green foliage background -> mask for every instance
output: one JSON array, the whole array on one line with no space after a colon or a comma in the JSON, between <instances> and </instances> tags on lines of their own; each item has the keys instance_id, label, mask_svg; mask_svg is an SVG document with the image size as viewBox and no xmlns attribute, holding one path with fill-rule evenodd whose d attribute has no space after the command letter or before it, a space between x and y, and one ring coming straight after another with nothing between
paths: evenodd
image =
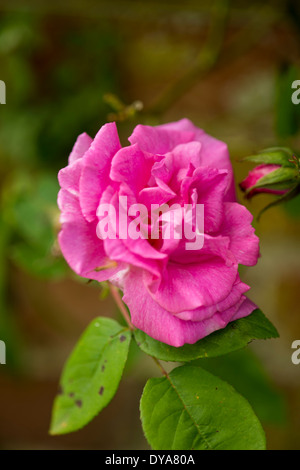
<instances>
[{"instance_id":1,"label":"green foliage background","mask_svg":"<svg viewBox=\"0 0 300 470\"><path fill-rule=\"evenodd\" d=\"M123 143L137 122L154 124L187 117L216 137L228 143L238 183L253 165L236 161L265 147L284 145L300 150L300 108L291 103L291 81L300 78L299 40L300 36L300 11L297 1L251 2L240 1L207 3L191 0L184 2L118 0L114 2L90 0L86 2L22 2L13 0L0 2L0 77L7 85L7 104L0 107L0 180L1 184L0 245L0 337L7 345L7 366L0 366L0 448L146 448L146 444L139 421L138 403L146 378L158 373L132 342L122 384L112 403L85 429L71 436L48 437L48 428L52 404L63 364L84 328L94 317L118 315L104 285L88 284L71 273L60 255L56 240L59 227L56 203L58 170L66 164L68 155L78 134L86 130L92 137L107 119L116 119ZM256 226L261 242L261 259L257 267L242 270L243 279L252 286L250 295L280 331L280 339L254 343L251 352L242 351L200 362L202 367L230 383L247 398L263 423L269 448L300 448L300 368L291 363L291 342L300 338L300 314L298 296L300 285L300 255L299 251L300 197L269 211ZM273 197L265 195L246 204L255 216ZM223 32L221 25L227 13L227 22ZM144 103L142 111L137 101Z\"/></svg>"}]
</instances>

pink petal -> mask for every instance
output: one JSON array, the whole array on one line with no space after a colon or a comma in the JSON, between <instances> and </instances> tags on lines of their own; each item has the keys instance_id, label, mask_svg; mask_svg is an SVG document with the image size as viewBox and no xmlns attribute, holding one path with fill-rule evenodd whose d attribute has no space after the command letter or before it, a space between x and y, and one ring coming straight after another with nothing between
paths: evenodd
<instances>
[{"instance_id":1,"label":"pink petal","mask_svg":"<svg viewBox=\"0 0 300 470\"><path fill-rule=\"evenodd\" d=\"M167 255L158 251L152 247L147 239L141 239L133 240L128 236L127 240L118 238L112 239L108 238L104 240L105 251L110 259L120 262L131 264L131 265L142 268L152 274L155 278L159 277L163 266L165 265L167 259ZM103 194L101 201L101 204L105 197L106 202L110 202L114 206L116 214L117 230L117 238L119 233L118 228L119 230L118 206L119 202L118 193L113 194L107 189ZM131 219L127 218L127 228Z\"/></svg>"},{"instance_id":2,"label":"pink petal","mask_svg":"<svg viewBox=\"0 0 300 470\"><path fill-rule=\"evenodd\" d=\"M237 203L224 203L224 218L220 232L221 234L230 238L230 244L229 248L235 257L238 263L249 266L254 266L257 262L259 255L259 239L255 234L255 230L251 224L253 217L246 207Z\"/></svg>"},{"instance_id":3,"label":"pink petal","mask_svg":"<svg viewBox=\"0 0 300 470\"><path fill-rule=\"evenodd\" d=\"M96 222L88 223L82 216L77 196L64 189L59 191L58 204L62 211L61 218L62 228L58 237L60 247L64 257L72 269L80 276L101 281L106 280L117 273L120 269L124 269L124 263L117 266L99 271L95 271L97 268L111 265L111 261L104 250L103 242L96 236Z\"/></svg>"},{"instance_id":4,"label":"pink petal","mask_svg":"<svg viewBox=\"0 0 300 470\"><path fill-rule=\"evenodd\" d=\"M164 155L174 149L178 145L189 142L194 140L194 132L176 131L169 132L168 130L163 128L159 126L155 127L142 125L139 125L135 127L132 135L130 136L129 141L132 144L138 144L141 149L145 151L153 154Z\"/></svg>"},{"instance_id":5,"label":"pink petal","mask_svg":"<svg viewBox=\"0 0 300 470\"><path fill-rule=\"evenodd\" d=\"M186 246L187 240L183 238L175 249L170 255L170 260L175 263L182 264L198 264L205 263L214 258L217 257L222 259L224 264L231 267L233 264L237 264L235 258L229 250L230 242L229 237L221 235L213 235L203 234L203 246L198 250L186 250Z\"/></svg>"},{"instance_id":6,"label":"pink petal","mask_svg":"<svg viewBox=\"0 0 300 470\"><path fill-rule=\"evenodd\" d=\"M150 294L159 305L170 312L175 313L182 311L195 309L202 306L209 306L220 302L229 295L235 281L237 273L237 265L226 266L225 262L219 257L204 259L201 263L189 264L180 264L169 262L164 271L161 279L156 280L147 275L144 278Z\"/></svg>"},{"instance_id":7,"label":"pink petal","mask_svg":"<svg viewBox=\"0 0 300 470\"><path fill-rule=\"evenodd\" d=\"M163 129L168 131L185 132L189 132L193 133L197 137L203 133L205 132L201 129L196 127L189 119L185 118L182 119L177 121L167 123L157 126L159 129Z\"/></svg>"},{"instance_id":8,"label":"pink petal","mask_svg":"<svg viewBox=\"0 0 300 470\"><path fill-rule=\"evenodd\" d=\"M133 252L125 245L124 240L118 240L120 239L112 240L107 238L104 242L105 251L110 259L117 261L119 263L126 263L132 266L138 267L149 273L156 278L160 276L162 268L162 260L148 259Z\"/></svg>"},{"instance_id":9,"label":"pink petal","mask_svg":"<svg viewBox=\"0 0 300 470\"><path fill-rule=\"evenodd\" d=\"M151 204L157 204L160 206L166 203L176 195L167 185L161 186L159 187L147 187L142 189L139 193L138 198L138 202L146 206L150 215L151 209Z\"/></svg>"},{"instance_id":10,"label":"pink petal","mask_svg":"<svg viewBox=\"0 0 300 470\"><path fill-rule=\"evenodd\" d=\"M85 153L89 148L93 140L92 139L88 134L84 133L83 133L78 136L78 137L69 156L69 161L68 159L69 164L74 162L75 161L80 158L82 158Z\"/></svg>"},{"instance_id":11,"label":"pink petal","mask_svg":"<svg viewBox=\"0 0 300 470\"><path fill-rule=\"evenodd\" d=\"M151 169L154 162L152 158L140 149L138 145L134 145L125 147L118 151L113 160L110 175L111 180L120 183L126 184L136 195L146 186L151 174Z\"/></svg>"},{"instance_id":12,"label":"pink petal","mask_svg":"<svg viewBox=\"0 0 300 470\"><path fill-rule=\"evenodd\" d=\"M152 175L157 184L161 181L168 185L173 191L178 192L180 187L181 181L192 171L201 165L201 144L198 142L191 142L177 145L171 152L167 153L165 157L160 160L159 162L155 163L152 169Z\"/></svg>"},{"instance_id":13,"label":"pink petal","mask_svg":"<svg viewBox=\"0 0 300 470\"><path fill-rule=\"evenodd\" d=\"M60 170L58 174L58 178L61 188L65 189L77 195L79 194L79 182L81 174L82 168L82 159L77 159L66 167Z\"/></svg>"},{"instance_id":14,"label":"pink petal","mask_svg":"<svg viewBox=\"0 0 300 470\"><path fill-rule=\"evenodd\" d=\"M256 308L257 310L257 305L249 299L246 297L244 302L243 302L241 306L238 310L234 315L231 321L234 321L238 319L243 318L247 316L252 313Z\"/></svg>"},{"instance_id":15,"label":"pink petal","mask_svg":"<svg viewBox=\"0 0 300 470\"><path fill-rule=\"evenodd\" d=\"M236 201L236 197L232 167L228 150L227 145L223 142L207 134L201 129L197 128L192 122L187 119L183 119L179 121L158 126L158 128L171 132L189 132L194 133L194 138L190 140L199 141L202 145L201 150L201 165L211 167L209 168L227 169L229 173L228 185L225 197L225 201Z\"/></svg>"},{"instance_id":16,"label":"pink petal","mask_svg":"<svg viewBox=\"0 0 300 470\"><path fill-rule=\"evenodd\" d=\"M177 317L183 320L202 321L213 316L214 314L222 312L238 304L244 298L243 294L248 291L250 287L240 281L239 276L237 276L237 280L235 284L227 297L220 302L214 305L207 307L199 307L198 309L179 312L181 313L176 314Z\"/></svg>"},{"instance_id":17,"label":"pink petal","mask_svg":"<svg viewBox=\"0 0 300 470\"><path fill-rule=\"evenodd\" d=\"M217 231L222 221L223 215L223 204L224 196L228 183L228 170L220 170L204 167L200 167L194 171L193 176L184 178L181 185L181 194L182 198L185 203L190 203L193 189L196 189L198 198L197 199L197 204L204 204L204 227L205 233L209 233Z\"/></svg>"},{"instance_id":18,"label":"pink petal","mask_svg":"<svg viewBox=\"0 0 300 470\"><path fill-rule=\"evenodd\" d=\"M163 342L172 346L179 347L187 343L191 345L216 330L224 328L230 321L250 314L256 308L253 303L245 299L237 311L235 307L214 315L214 316L206 320L198 322L192 321L184 321L171 314L156 303L147 292L142 280L142 273L138 270L131 270L125 278L123 300L128 306L131 313L131 318L133 325L140 329L156 340Z\"/></svg>"},{"instance_id":19,"label":"pink petal","mask_svg":"<svg viewBox=\"0 0 300 470\"><path fill-rule=\"evenodd\" d=\"M89 149L82 160L83 164L82 172L80 180L80 203L83 215L90 222L96 218L96 212L100 199L102 193L110 183L109 175L110 171L112 158L121 147L115 123L108 123L101 127Z\"/></svg>"}]
</instances>

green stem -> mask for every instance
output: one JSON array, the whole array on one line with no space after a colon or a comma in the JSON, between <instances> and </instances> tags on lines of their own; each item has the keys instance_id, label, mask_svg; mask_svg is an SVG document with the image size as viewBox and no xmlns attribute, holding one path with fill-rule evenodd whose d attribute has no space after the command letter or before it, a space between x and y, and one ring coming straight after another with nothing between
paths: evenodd
<instances>
[{"instance_id":1,"label":"green stem","mask_svg":"<svg viewBox=\"0 0 300 470\"><path fill-rule=\"evenodd\" d=\"M159 361L158 360L158 359L152 356L151 356L154 361L159 368L161 372L165 377L169 379L169 376L167 372L163 367Z\"/></svg>"},{"instance_id":2,"label":"green stem","mask_svg":"<svg viewBox=\"0 0 300 470\"><path fill-rule=\"evenodd\" d=\"M120 296L119 291L113 284L109 283L109 287L112 295L115 301L125 320L129 327L132 331L136 328L132 325L131 320L123 301L122 300ZM154 361L159 368L163 375L164 375L168 378L169 377L167 372L163 367L161 364L155 357L151 356Z\"/></svg>"},{"instance_id":3,"label":"green stem","mask_svg":"<svg viewBox=\"0 0 300 470\"><path fill-rule=\"evenodd\" d=\"M126 308L120 296L118 288L116 288L113 284L109 283L109 288L112 295L118 307L130 329L130 330L134 330L135 329L131 322L131 320Z\"/></svg>"}]
</instances>

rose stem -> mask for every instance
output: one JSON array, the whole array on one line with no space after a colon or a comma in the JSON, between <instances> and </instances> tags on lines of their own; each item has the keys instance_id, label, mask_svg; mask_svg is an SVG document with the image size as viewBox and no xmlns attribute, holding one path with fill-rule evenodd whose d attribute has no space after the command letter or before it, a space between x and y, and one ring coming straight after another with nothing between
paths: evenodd
<instances>
[{"instance_id":1,"label":"rose stem","mask_svg":"<svg viewBox=\"0 0 300 470\"><path fill-rule=\"evenodd\" d=\"M135 329L131 322L131 320L126 308L120 296L119 291L113 284L109 283L109 285L110 291L119 309L128 325L131 330ZM161 364L155 357L151 356L154 361L157 365L164 376L168 377L168 375L166 371Z\"/></svg>"},{"instance_id":2,"label":"rose stem","mask_svg":"<svg viewBox=\"0 0 300 470\"><path fill-rule=\"evenodd\" d=\"M110 291L116 303L126 322L131 330L134 330L134 326L132 325L130 317L124 304L120 296L119 291L115 286L110 283L109 284Z\"/></svg>"}]
</instances>

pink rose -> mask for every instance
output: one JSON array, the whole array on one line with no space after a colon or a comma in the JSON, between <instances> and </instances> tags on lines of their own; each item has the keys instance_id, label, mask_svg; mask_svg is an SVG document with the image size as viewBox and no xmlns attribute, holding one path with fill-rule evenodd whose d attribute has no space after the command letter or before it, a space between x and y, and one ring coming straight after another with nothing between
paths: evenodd
<instances>
[{"instance_id":1,"label":"pink rose","mask_svg":"<svg viewBox=\"0 0 300 470\"><path fill-rule=\"evenodd\" d=\"M155 127L138 125L129 139L131 145L121 148L115 123L110 123L103 126L93 140L86 133L79 136L70 155L68 166L59 172L60 191L58 198L62 228L58 238L62 253L73 270L81 276L100 281L109 280L119 286L124 292L123 300L129 308L133 325L160 341L178 347L186 343L193 343L215 331L224 327L230 322L250 314L256 307L244 294L250 288L241 281L238 272L238 264L256 265L259 251L258 240L251 225L252 217L246 208L236 202L232 169L226 145L197 128L187 119ZM119 196L126 196L130 205L140 203L150 209L151 204L176 204L204 205L204 246L196 250L186 250L186 237L165 239L161 236L156 239L136 238L120 238L118 228L116 237L100 239L97 235L97 227L99 223L99 207L109 203L119 216ZM182 228L184 211L175 211L169 222L174 230ZM190 225L194 227L194 221L189 220ZM133 219L129 215L127 222ZM159 220L166 222L163 216Z\"/></svg>"}]
</instances>

